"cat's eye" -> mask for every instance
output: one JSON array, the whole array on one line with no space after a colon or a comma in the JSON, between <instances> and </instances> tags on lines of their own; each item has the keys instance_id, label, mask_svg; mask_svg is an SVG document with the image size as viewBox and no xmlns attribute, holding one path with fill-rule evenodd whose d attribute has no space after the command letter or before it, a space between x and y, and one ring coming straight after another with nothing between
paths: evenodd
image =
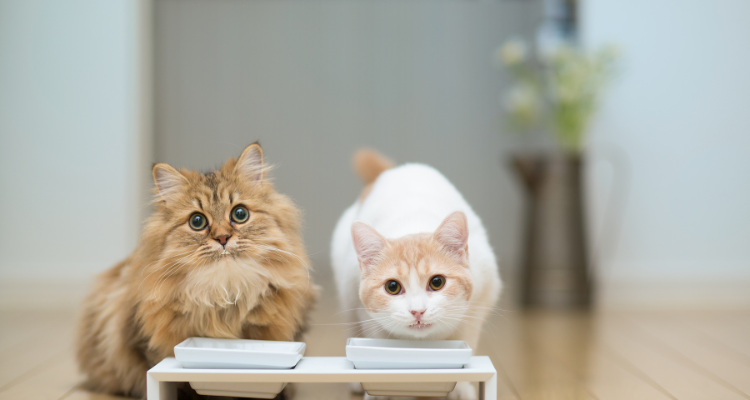
<instances>
[{"instance_id":1,"label":"cat's eye","mask_svg":"<svg viewBox=\"0 0 750 400\"><path fill-rule=\"evenodd\" d=\"M432 290L437 291L443 288L445 284L446 280L445 277L441 276L437 275L439 276L435 276L430 279L430 283L429 285Z\"/></svg>"},{"instance_id":2,"label":"cat's eye","mask_svg":"<svg viewBox=\"0 0 750 400\"><path fill-rule=\"evenodd\" d=\"M241 206L236 206L233 210L231 214L231 217L234 222L239 223L243 223L247 221L249 217L249 212L245 207Z\"/></svg>"},{"instance_id":3,"label":"cat's eye","mask_svg":"<svg viewBox=\"0 0 750 400\"><path fill-rule=\"evenodd\" d=\"M401 291L401 287L400 283L394 280L390 280L386 283L385 287L386 291L390 294L395 295L399 294Z\"/></svg>"},{"instance_id":4,"label":"cat's eye","mask_svg":"<svg viewBox=\"0 0 750 400\"><path fill-rule=\"evenodd\" d=\"M207 221L206 217L202 214L198 213L192 214L189 220L189 226L194 230L199 231L204 229L207 225Z\"/></svg>"}]
</instances>

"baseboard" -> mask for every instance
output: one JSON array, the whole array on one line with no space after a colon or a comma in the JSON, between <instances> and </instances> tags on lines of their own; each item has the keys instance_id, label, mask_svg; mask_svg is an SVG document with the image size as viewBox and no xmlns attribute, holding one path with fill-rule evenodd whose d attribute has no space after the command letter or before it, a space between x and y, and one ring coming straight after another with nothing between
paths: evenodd
<instances>
[{"instance_id":1,"label":"baseboard","mask_svg":"<svg viewBox=\"0 0 750 400\"><path fill-rule=\"evenodd\" d=\"M652 309L675 310L708 310L731 309L750 309L750 280L671 280L650 282L634 281L623 281L601 282L596 294L596 306L601 309Z\"/></svg>"}]
</instances>

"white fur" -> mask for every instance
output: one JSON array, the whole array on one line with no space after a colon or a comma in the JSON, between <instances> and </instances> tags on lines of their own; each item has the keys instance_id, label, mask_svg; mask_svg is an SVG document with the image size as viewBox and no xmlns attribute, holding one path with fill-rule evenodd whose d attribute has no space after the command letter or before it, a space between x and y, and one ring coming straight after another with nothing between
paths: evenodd
<instances>
[{"instance_id":1,"label":"white fur","mask_svg":"<svg viewBox=\"0 0 750 400\"><path fill-rule=\"evenodd\" d=\"M472 316L486 317L498 298L502 287L494 255L487 239L486 233L479 218L451 183L432 167L419 164L407 164L383 172L375 182L371 191L362 204L358 200L343 213L334 232L332 244L332 264L342 310L353 310L349 316L352 322L363 321L379 316L369 315L364 309L359 296L360 270L352 238L352 224L356 221L361 221L371 226L386 238L397 238L409 234L426 232L433 233L447 216L456 211L461 211L466 215L469 233L468 244L469 261L474 287L468 306ZM451 331L441 333L439 337L429 337L435 339L461 338L468 341L471 346L476 347L480 331L476 318L467 319ZM401 336L398 329L385 331L392 338ZM401 337L408 340L416 337ZM402 313L409 313L405 308Z\"/></svg>"},{"instance_id":2,"label":"white fur","mask_svg":"<svg viewBox=\"0 0 750 400\"><path fill-rule=\"evenodd\" d=\"M472 348L476 348L483 323L498 299L501 289L501 283L495 258L480 219L452 184L434 168L419 164L407 164L383 172L375 182L371 191L362 204L358 200L344 212L337 224L333 237L331 253L332 263L341 306L353 323L368 321L385 321L382 326L363 325L361 333L366 336L377 336L404 339L458 339L467 341ZM361 273L352 238L352 224L356 221L361 221L371 226L385 238L398 238L408 234L429 232L433 233L445 218L455 211L462 211L467 218L469 263L474 287L469 303L455 299L453 304L447 304L443 296L426 296L422 293L415 293L416 298L398 298L391 302L389 310L371 314L367 313L359 297ZM425 317L433 310L439 314L445 313L448 320L455 320L450 326L442 325L427 336L394 323L394 319L406 321L412 319L409 310L422 305L414 304L421 301L428 310ZM476 399L476 392L468 382L460 382L449 398ZM461 312L456 316L454 309L468 307L468 316ZM462 236L457 231L445 239Z\"/></svg>"}]
</instances>

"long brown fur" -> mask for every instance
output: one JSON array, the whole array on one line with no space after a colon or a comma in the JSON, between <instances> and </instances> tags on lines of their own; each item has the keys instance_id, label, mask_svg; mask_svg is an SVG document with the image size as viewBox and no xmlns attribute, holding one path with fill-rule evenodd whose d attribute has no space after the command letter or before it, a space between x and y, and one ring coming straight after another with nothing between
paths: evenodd
<instances>
[{"instance_id":1,"label":"long brown fur","mask_svg":"<svg viewBox=\"0 0 750 400\"><path fill-rule=\"evenodd\" d=\"M88 387L96 391L140 397L145 396L147 370L166 357L173 356L173 346L190 337L240 338L270 340L296 340L305 331L308 312L315 301L317 291L309 277L309 263L300 234L301 222L300 212L289 198L276 192L266 178L260 145L254 144L247 147L238 159L231 159L219 170L203 174L193 171L174 169L165 164L156 164L153 169L156 186L155 212L147 221L137 248L130 256L98 277L91 293L85 301L77 342L79 366L88 378ZM188 219L196 212L202 212L210 224L201 232L189 228ZM248 221L240 224L230 220L231 209L241 204L251 212ZM227 254L220 254L217 236L228 235Z\"/></svg>"}]
</instances>

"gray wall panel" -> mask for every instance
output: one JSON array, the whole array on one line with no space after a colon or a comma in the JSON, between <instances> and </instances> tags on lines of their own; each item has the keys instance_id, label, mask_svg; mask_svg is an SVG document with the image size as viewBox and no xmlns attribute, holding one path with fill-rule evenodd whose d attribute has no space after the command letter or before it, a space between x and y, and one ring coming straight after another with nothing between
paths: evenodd
<instances>
[{"instance_id":1,"label":"gray wall panel","mask_svg":"<svg viewBox=\"0 0 750 400\"><path fill-rule=\"evenodd\" d=\"M503 130L498 96L509 82L491 66L491 51L510 35L531 35L541 14L539 1L508 1L493 3L431 1L377 2L339 1L188 1L158 0L155 7L156 159L177 166L208 170L237 155L245 145L260 139L267 159L277 167L273 174L278 190L291 196L305 212L305 236L309 252L321 277L328 271L328 249L332 230L341 212L354 201L362 186L349 167L352 152L362 146L373 146L399 162L414 161L429 163L444 173L461 191L483 219L504 270L514 263L519 235L520 194L502 159L513 145L514 137Z\"/></svg>"}]
</instances>

